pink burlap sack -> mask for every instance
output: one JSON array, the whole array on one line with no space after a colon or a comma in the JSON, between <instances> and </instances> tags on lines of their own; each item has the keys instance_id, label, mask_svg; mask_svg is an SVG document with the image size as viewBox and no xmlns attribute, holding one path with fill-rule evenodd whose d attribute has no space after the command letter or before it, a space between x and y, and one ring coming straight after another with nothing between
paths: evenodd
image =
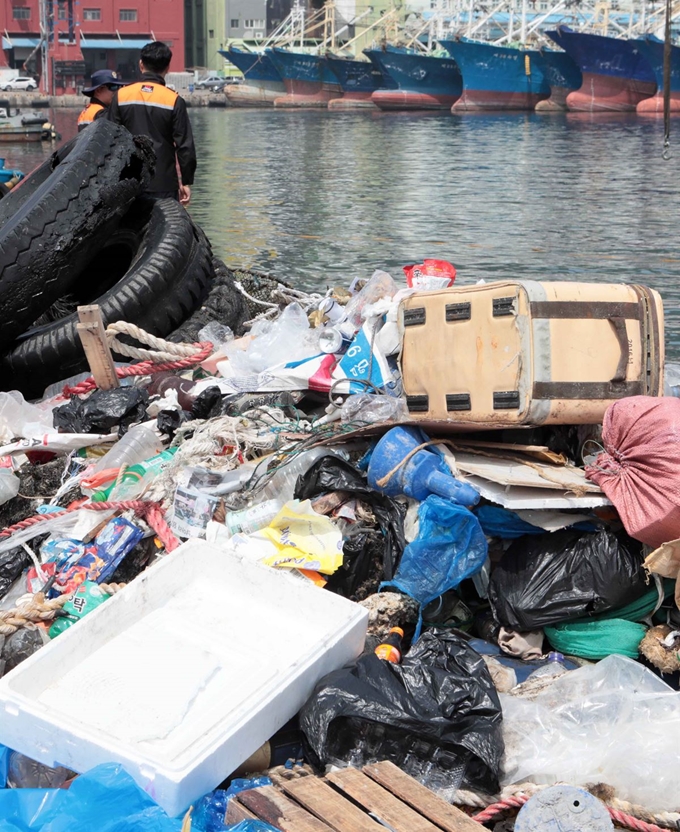
<instances>
[{"instance_id":1,"label":"pink burlap sack","mask_svg":"<svg viewBox=\"0 0 680 832\"><path fill-rule=\"evenodd\" d=\"M594 464L586 467L586 476L600 486L616 508L628 533L644 543L657 547L666 542L680 538L680 399L672 397L660 398L637 396L617 400L606 411L603 423L603 440L605 451L598 456Z\"/></svg>"}]
</instances>

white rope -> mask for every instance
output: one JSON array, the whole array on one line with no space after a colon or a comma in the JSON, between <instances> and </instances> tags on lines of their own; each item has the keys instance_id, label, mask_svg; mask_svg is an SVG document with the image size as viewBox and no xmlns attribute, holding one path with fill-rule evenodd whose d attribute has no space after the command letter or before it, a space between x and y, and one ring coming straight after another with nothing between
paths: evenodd
<instances>
[{"instance_id":1,"label":"white rope","mask_svg":"<svg viewBox=\"0 0 680 832\"><path fill-rule=\"evenodd\" d=\"M247 292L243 286L239 281L234 281L235 285L242 295L255 304L274 309L279 309L279 304L269 302L256 298Z\"/></svg>"},{"instance_id":2,"label":"white rope","mask_svg":"<svg viewBox=\"0 0 680 832\"><path fill-rule=\"evenodd\" d=\"M170 342L152 335L135 325L122 321L107 325L106 335L110 348L117 353L140 360L148 360L158 363L175 360L179 358L186 358L196 354L196 346L192 344ZM120 334L128 335L154 349L150 350L131 346L122 342L116 337Z\"/></svg>"}]
</instances>

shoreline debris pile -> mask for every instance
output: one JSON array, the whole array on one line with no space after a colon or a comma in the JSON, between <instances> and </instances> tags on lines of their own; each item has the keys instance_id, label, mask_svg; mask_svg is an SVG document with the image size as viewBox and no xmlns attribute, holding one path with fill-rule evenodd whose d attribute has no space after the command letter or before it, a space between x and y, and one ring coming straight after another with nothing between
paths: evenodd
<instances>
[{"instance_id":1,"label":"shoreline debris pile","mask_svg":"<svg viewBox=\"0 0 680 832\"><path fill-rule=\"evenodd\" d=\"M508 280L458 288L451 264L430 261L406 270L406 286L383 271L322 293L306 293L264 276L229 273L220 263L212 289L171 332L149 334L138 321L87 318L77 326L93 376L66 372L35 396L35 377L0 395L0 776L0 815L21 831L78 818L79 828L172 830L295 830L271 809L324 823L324 807L345 793L363 807L378 788L398 799L407 788L423 818L454 812L459 829L513 827L513 807L519 830L537 816L561 817L564 800L586 788L600 829L634 822L636 829L672 828L680 818L680 635L675 425L680 417L680 399L664 383L663 310L657 293L638 286ZM23 820L37 787L43 801L34 826Z\"/></svg>"}]
</instances>

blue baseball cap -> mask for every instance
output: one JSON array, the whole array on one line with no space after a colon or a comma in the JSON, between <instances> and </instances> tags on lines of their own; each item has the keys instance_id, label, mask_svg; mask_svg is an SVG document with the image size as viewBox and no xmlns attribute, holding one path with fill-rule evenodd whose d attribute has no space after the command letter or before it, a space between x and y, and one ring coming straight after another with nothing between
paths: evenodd
<instances>
[{"instance_id":1,"label":"blue baseball cap","mask_svg":"<svg viewBox=\"0 0 680 832\"><path fill-rule=\"evenodd\" d=\"M83 89L82 92L86 95L93 93L98 87L111 85L120 86L120 87L125 86L125 84L120 77L117 72L106 69L102 69L94 72L91 76L90 82L91 86Z\"/></svg>"}]
</instances>

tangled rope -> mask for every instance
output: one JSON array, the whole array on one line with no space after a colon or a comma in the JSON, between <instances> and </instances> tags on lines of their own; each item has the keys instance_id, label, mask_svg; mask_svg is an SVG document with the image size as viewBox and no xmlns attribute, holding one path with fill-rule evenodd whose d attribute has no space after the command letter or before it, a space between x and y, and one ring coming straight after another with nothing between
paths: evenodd
<instances>
[{"instance_id":1,"label":"tangled rope","mask_svg":"<svg viewBox=\"0 0 680 832\"><path fill-rule=\"evenodd\" d=\"M15 608L8 610L0 610L0 635L11 635L20 629L30 625L46 621L52 620L72 597L72 593L68 593L47 601L43 592L39 592L26 601L17 603ZM122 589L126 584L120 583L102 584L98 587L108 595L113 595Z\"/></svg>"},{"instance_id":2,"label":"tangled rope","mask_svg":"<svg viewBox=\"0 0 680 832\"><path fill-rule=\"evenodd\" d=\"M160 540L167 552L171 552L179 545L179 541L172 532L165 519L162 507L156 502L136 500L128 501L102 502L93 503L89 502L72 506L59 512L52 512L48 514L37 514L16 523L0 531L0 539L8 537L19 531L46 520L56 518L80 509L104 511L133 510L138 517L144 518Z\"/></svg>"},{"instance_id":3,"label":"tangled rope","mask_svg":"<svg viewBox=\"0 0 680 832\"><path fill-rule=\"evenodd\" d=\"M489 823L510 810L520 809L535 795L525 794L508 795L499 801L492 804L482 811L474 815L472 819L481 824ZM637 818L611 806L607 806L610 817L618 825L637 832L665 832L664 828L655 824Z\"/></svg>"},{"instance_id":4,"label":"tangled rope","mask_svg":"<svg viewBox=\"0 0 680 832\"><path fill-rule=\"evenodd\" d=\"M176 344L156 337L134 325L122 321L108 325L106 332L107 339L115 350L121 354L142 359L139 363L126 367L116 369L116 374L119 379L134 376L144 376L162 372L188 369L206 360L213 352L213 344L208 342L198 342L194 344ZM63 396L81 395L96 389L95 379L91 377L73 386L64 386ZM116 337L120 334L126 334L154 348L153 351L124 344Z\"/></svg>"},{"instance_id":5,"label":"tangled rope","mask_svg":"<svg viewBox=\"0 0 680 832\"><path fill-rule=\"evenodd\" d=\"M250 302L251 306L265 307L263 311L243 323L244 328L249 328L258 321L268 319L280 312L282 308L293 302L298 302L307 312L310 307L318 305L324 296L317 293L311 293L295 289L282 283L277 283L275 288L270 291L269 301L256 297L247 291L240 281L235 280L234 284L239 292Z\"/></svg>"}]
</instances>

